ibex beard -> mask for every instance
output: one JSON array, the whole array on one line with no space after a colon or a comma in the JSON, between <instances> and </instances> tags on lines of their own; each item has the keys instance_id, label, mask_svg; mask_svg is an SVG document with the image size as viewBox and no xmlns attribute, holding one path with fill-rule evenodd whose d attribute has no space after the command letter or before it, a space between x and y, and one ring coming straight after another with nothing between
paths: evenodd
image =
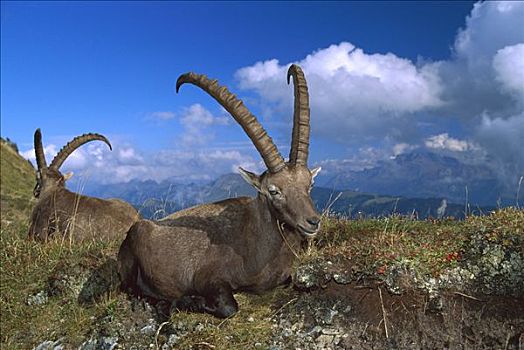
<instances>
[{"instance_id":1,"label":"ibex beard","mask_svg":"<svg viewBox=\"0 0 524 350\"><path fill-rule=\"evenodd\" d=\"M315 208L310 195L313 180L321 168L309 170L307 166L309 147L309 100L306 81L302 70L293 64L288 71L288 78L293 77L295 97L294 123L289 161L285 162L271 139L256 119L239 100L224 87L202 75L190 73L181 76L177 82L177 91L182 84L191 83L201 88L217 100L243 128L261 155L267 167L266 171L260 176L240 168L241 176L258 191L257 198L235 198L183 210L156 222L141 220L132 226L120 248L118 258L122 287L140 295L171 302L176 309L210 313L218 317L228 317L239 311L233 292L249 292L260 293L290 281L292 262L303 241L316 235L320 227L320 216Z\"/></svg>"}]
</instances>

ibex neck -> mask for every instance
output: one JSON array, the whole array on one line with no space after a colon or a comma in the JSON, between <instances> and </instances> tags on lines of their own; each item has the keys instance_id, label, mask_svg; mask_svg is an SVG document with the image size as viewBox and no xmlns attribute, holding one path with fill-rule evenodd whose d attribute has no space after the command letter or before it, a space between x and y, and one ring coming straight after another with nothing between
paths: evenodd
<instances>
[{"instance_id":1,"label":"ibex neck","mask_svg":"<svg viewBox=\"0 0 524 350\"><path fill-rule=\"evenodd\" d=\"M264 195L259 194L254 201L255 209L258 217L256 221L258 224L257 235L264 244L268 249L260 249L257 253L257 257L260 263L265 264L276 262L283 264L287 264L291 265L295 254L300 250L301 236L295 230L284 223L279 221L273 208L271 208L269 202ZM280 230L278 225L281 225Z\"/></svg>"}]
</instances>

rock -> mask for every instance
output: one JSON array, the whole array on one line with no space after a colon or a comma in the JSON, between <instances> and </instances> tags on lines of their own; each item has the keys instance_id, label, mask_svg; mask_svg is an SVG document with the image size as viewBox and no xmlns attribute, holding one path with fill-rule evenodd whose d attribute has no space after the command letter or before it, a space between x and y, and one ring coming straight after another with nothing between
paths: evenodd
<instances>
[{"instance_id":1,"label":"rock","mask_svg":"<svg viewBox=\"0 0 524 350\"><path fill-rule=\"evenodd\" d=\"M432 293L434 294L429 294L429 298L427 307L428 311L436 313L438 313L442 312L443 308L443 299L440 294L436 293Z\"/></svg>"},{"instance_id":2,"label":"rock","mask_svg":"<svg viewBox=\"0 0 524 350\"><path fill-rule=\"evenodd\" d=\"M328 273L329 265L325 261L321 259L317 259L306 264L298 267L295 271L293 278L294 284L297 288L306 290L314 288L323 287L329 282L332 274Z\"/></svg>"},{"instance_id":3,"label":"rock","mask_svg":"<svg viewBox=\"0 0 524 350\"><path fill-rule=\"evenodd\" d=\"M67 265L60 265L55 268L53 275L49 278L47 288L49 296L69 296L73 299L77 300L81 303L89 303L94 301L105 293L118 285L119 281L116 259L109 259L96 269L81 264Z\"/></svg>"},{"instance_id":4,"label":"rock","mask_svg":"<svg viewBox=\"0 0 524 350\"><path fill-rule=\"evenodd\" d=\"M347 271L342 271L344 272L337 272L333 273L333 278L336 283L343 284L349 284L352 280L352 275L351 273Z\"/></svg>"},{"instance_id":5,"label":"rock","mask_svg":"<svg viewBox=\"0 0 524 350\"><path fill-rule=\"evenodd\" d=\"M334 309L324 309L322 313L321 312L320 321L324 324L330 325L333 323L333 319L338 313L338 311Z\"/></svg>"},{"instance_id":6,"label":"rock","mask_svg":"<svg viewBox=\"0 0 524 350\"><path fill-rule=\"evenodd\" d=\"M156 327L153 325L147 325L140 329L140 333L142 334L149 335L154 335L156 332Z\"/></svg>"},{"instance_id":7,"label":"rock","mask_svg":"<svg viewBox=\"0 0 524 350\"><path fill-rule=\"evenodd\" d=\"M314 327L306 334L315 336L322 332L322 327L321 327L317 325L317 326Z\"/></svg>"},{"instance_id":8,"label":"rock","mask_svg":"<svg viewBox=\"0 0 524 350\"><path fill-rule=\"evenodd\" d=\"M34 348L34 350L62 350L64 349L63 345L59 344L61 343L61 339L58 340L53 342L54 341L45 341L41 343Z\"/></svg>"},{"instance_id":9,"label":"rock","mask_svg":"<svg viewBox=\"0 0 524 350\"><path fill-rule=\"evenodd\" d=\"M322 334L316 338L315 341L316 344L318 349L331 349L333 348L334 336L330 335Z\"/></svg>"},{"instance_id":10,"label":"rock","mask_svg":"<svg viewBox=\"0 0 524 350\"><path fill-rule=\"evenodd\" d=\"M29 306L36 305L43 305L47 303L48 301L48 296L46 292L42 290L43 291L39 291L37 294L29 296L26 301L27 305L31 305Z\"/></svg>"},{"instance_id":11,"label":"rock","mask_svg":"<svg viewBox=\"0 0 524 350\"><path fill-rule=\"evenodd\" d=\"M338 335L342 333L341 331L335 328L326 328L322 329L321 333L325 335Z\"/></svg>"},{"instance_id":12,"label":"rock","mask_svg":"<svg viewBox=\"0 0 524 350\"><path fill-rule=\"evenodd\" d=\"M282 336L288 338L286 337L291 337L289 336L293 335L293 331L289 328L284 328L282 332Z\"/></svg>"},{"instance_id":13,"label":"rock","mask_svg":"<svg viewBox=\"0 0 524 350\"><path fill-rule=\"evenodd\" d=\"M194 329L195 332L199 332L203 331L206 327L205 325L201 323L197 323L194 328Z\"/></svg>"},{"instance_id":14,"label":"rock","mask_svg":"<svg viewBox=\"0 0 524 350\"><path fill-rule=\"evenodd\" d=\"M393 265L388 269L384 279L385 285L388 292L396 295L400 295L404 293L404 289L401 284L402 278L406 274L405 269L401 266L397 265Z\"/></svg>"},{"instance_id":15,"label":"rock","mask_svg":"<svg viewBox=\"0 0 524 350\"><path fill-rule=\"evenodd\" d=\"M169 350L173 348L179 342L180 338L180 337L175 334L171 334L169 337L167 342L162 346L162 350Z\"/></svg>"},{"instance_id":16,"label":"rock","mask_svg":"<svg viewBox=\"0 0 524 350\"><path fill-rule=\"evenodd\" d=\"M149 335L151 336L156 334L157 328L157 322L153 319L152 318L148 320L147 325L141 328L140 331L141 334Z\"/></svg>"},{"instance_id":17,"label":"rock","mask_svg":"<svg viewBox=\"0 0 524 350\"><path fill-rule=\"evenodd\" d=\"M98 342L97 339L95 339L91 338L80 345L79 350L95 350Z\"/></svg>"},{"instance_id":18,"label":"rock","mask_svg":"<svg viewBox=\"0 0 524 350\"><path fill-rule=\"evenodd\" d=\"M115 349L118 344L118 342L117 344L118 338L114 337L102 337L98 338L91 338L87 341L83 343L82 344L79 348L79 350L111 350Z\"/></svg>"}]
</instances>

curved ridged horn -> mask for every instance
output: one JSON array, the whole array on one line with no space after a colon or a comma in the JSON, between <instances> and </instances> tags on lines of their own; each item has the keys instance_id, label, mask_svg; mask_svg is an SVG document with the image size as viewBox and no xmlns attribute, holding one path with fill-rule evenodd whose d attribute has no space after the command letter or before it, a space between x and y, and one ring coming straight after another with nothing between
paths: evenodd
<instances>
[{"instance_id":1,"label":"curved ridged horn","mask_svg":"<svg viewBox=\"0 0 524 350\"><path fill-rule=\"evenodd\" d=\"M74 152L77 148L86 143L91 141L98 140L102 141L108 145L111 151L112 147L108 139L104 136L99 134L93 133L87 133L89 134L84 134L75 138L64 146L58 153L50 164L50 168L58 170L70 154Z\"/></svg>"},{"instance_id":2,"label":"curved ridged horn","mask_svg":"<svg viewBox=\"0 0 524 350\"><path fill-rule=\"evenodd\" d=\"M210 95L230 113L243 129L251 140L263 159L270 172L275 173L285 167L285 163L276 146L272 140L253 114L245 107L242 101L233 94L225 87L219 85L217 80L212 80L203 75L192 73L187 73L182 75L177 79L176 88L176 92L178 93L180 86L185 83L190 83L199 87Z\"/></svg>"},{"instance_id":3,"label":"curved ridged horn","mask_svg":"<svg viewBox=\"0 0 524 350\"><path fill-rule=\"evenodd\" d=\"M34 146L36 159L37 167L39 171L47 168L47 166L44 152L42 142L42 137L40 128L37 128L34 134Z\"/></svg>"},{"instance_id":4,"label":"curved ridged horn","mask_svg":"<svg viewBox=\"0 0 524 350\"><path fill-rule=\"evenodd\" d=\"M303 71L298 65L292 64L289 69L287 75L287 82L290 83L290 77L293 76L294 92L294 108L293 127L290 153L289 160L290 164L302 164L307 166L308 155L309 151L310 123L310 118L309 97L307 83Z\"/></svg>"}]
</instances>

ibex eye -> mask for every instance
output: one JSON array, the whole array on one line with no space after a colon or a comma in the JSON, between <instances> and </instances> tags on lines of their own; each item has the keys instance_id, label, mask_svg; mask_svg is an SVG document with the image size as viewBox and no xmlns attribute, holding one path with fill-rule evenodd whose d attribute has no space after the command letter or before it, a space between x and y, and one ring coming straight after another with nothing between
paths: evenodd
<instances>
[{"instance_id":1,"label":"ibex eye","mask_svg":"<svg viewBox=\"0 0 524 350\"><path fill-rule=\"evenodd\" d=\"M273 196L277 195L281 192L274 186L270 186L268 189L269 194Z\"/></svg>"}]
</instances>

